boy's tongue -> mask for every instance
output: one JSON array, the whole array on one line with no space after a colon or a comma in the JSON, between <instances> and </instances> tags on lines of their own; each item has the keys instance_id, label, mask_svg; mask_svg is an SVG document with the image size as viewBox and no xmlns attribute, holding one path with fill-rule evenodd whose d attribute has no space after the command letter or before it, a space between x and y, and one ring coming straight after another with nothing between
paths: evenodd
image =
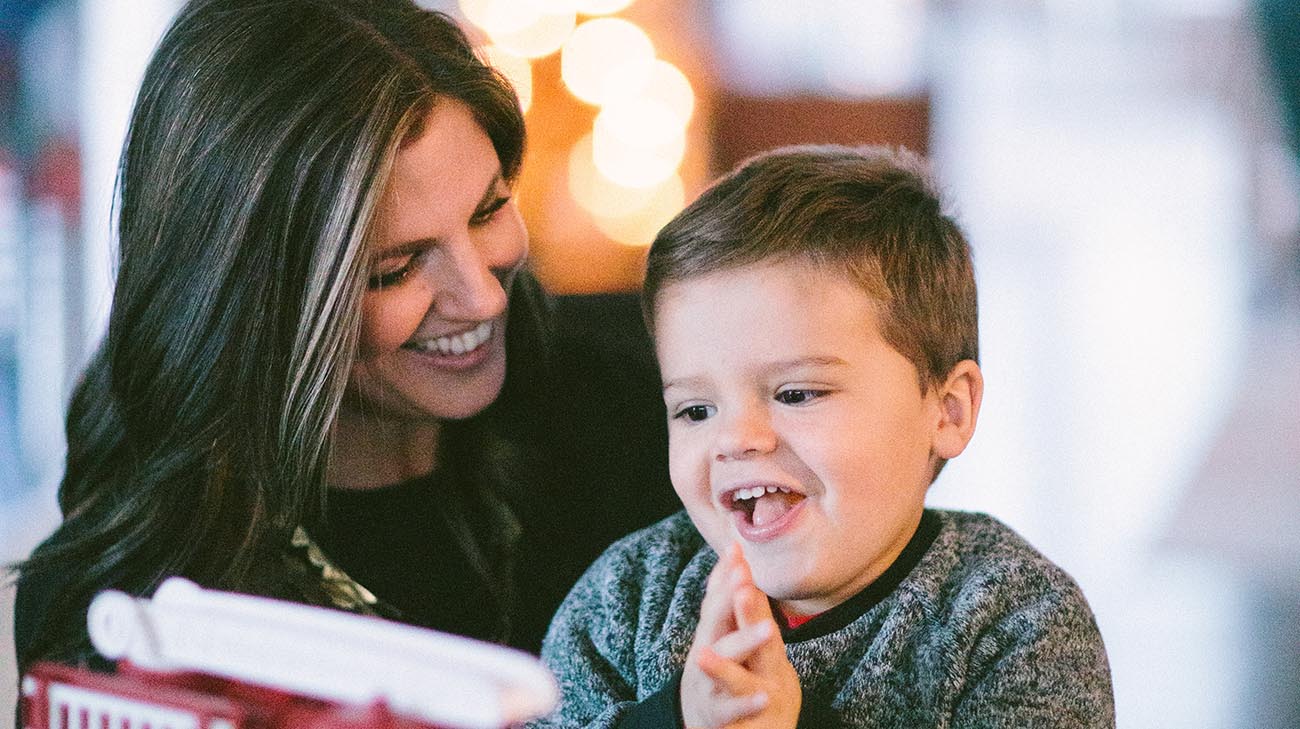
<instances>
[{"instance_id":1,"label":"boy's tongue","mask_svg":"<svg viewBox=\"0 0 1300 729\"><path fill-rule=\"evenodd\" d=\"M751 523L757 527L763 527L778 520L787 513L802 496L798 495L777 492L764 495L756 500L750 519Z\"/></svg>"}]
</instances>

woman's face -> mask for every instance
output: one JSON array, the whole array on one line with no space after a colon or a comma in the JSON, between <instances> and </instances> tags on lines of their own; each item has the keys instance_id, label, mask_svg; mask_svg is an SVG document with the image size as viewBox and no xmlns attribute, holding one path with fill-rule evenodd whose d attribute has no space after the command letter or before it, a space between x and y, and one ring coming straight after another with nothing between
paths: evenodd
<instances>
[{"instance_id":1,"label":"woman's face","mask_svg":"<svg viewBox=\"0 0 1300 729\"><path fill-rule=\"evenodd\" d=\"M400 149L377 213L377 235L371 248L370 277L363 304L359 357L351 373L348 403L368 416L414 421L466 418L479 412L498 397L506 372L505 331L508 289L527 252L527 234L491 142L463 103L441 98L428 114L421 135Z\"/></svg>"}]
</instances>

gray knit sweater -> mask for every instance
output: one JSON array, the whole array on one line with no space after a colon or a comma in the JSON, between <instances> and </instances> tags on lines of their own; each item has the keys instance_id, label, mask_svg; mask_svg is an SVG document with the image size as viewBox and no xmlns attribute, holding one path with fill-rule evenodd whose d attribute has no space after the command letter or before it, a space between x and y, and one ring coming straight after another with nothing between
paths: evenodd
<instances>
[{"instance_id":1,"label":"gray knit sweater","mask_svg":"<svg viewBox=\"0 0 1300 729\"><path fill-rule=\"evenodd\" d=\"M804 693L799 727L1114 727L1113 696L1106 654L1093 615L1074 581L1007 527L988 515L927 509L922 526L894 567L856 598L783 635ZM680 721L678 698L681 667L690 648L707 577L717 559L683 511L614 544L586 573L561 605L544 642L543 658L561 681L562 704L541 726L585 727L672 726Z\"/></svg>"}]
</instances>

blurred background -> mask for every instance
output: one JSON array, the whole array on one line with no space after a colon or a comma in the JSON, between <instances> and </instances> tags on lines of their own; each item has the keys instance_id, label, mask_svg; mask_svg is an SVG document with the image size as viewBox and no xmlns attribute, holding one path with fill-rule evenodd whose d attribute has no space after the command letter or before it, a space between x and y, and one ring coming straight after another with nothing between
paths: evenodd
<instances>
[{"instance_id":1,"label":"blurred background","mask_svg":"<svg viewBox=\"0 0 1300 729\"><path fill-rule=\"evenodd\" d=\"M635 290L646 243L710 178L754 151L789 142L901 143L929 154L976 251L987 393L978 435L933 488L932 505L991 511L1075 575L1094 607L1111 656L1120 727L1300 727L1300 163L1300 3L1288 0L432 0L421 3L461 17L516 84L528 107L529 151L520 190L540 276L556 292ZM0 562L22 558L56 524L64 401L104 326L111 287L113 173L134 91L153 45L180 2L173 0L0 0ZM12 591L0 591L0 717L13 716Z\"/></svg>"}]
</instances>

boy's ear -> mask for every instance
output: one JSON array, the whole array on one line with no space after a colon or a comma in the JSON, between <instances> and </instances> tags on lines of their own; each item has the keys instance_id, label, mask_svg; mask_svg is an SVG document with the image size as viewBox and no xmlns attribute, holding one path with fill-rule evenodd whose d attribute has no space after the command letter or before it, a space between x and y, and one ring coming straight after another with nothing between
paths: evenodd
<instances>
[{"instance_id":1,"label":"boy's ear","mask_svg":"<svg viewBox=\"0 0 1300 729\"><path fill-rule=\"evenodd\" d=\"M951 459L960 454L973 436L983 395L984 383L981 370L976 362L970 359L961 361L953 367L945 381L937 387L939 407L939 422L933 437L933 451L935 456L944 459Z\"/></svg>"}]
</instances>

